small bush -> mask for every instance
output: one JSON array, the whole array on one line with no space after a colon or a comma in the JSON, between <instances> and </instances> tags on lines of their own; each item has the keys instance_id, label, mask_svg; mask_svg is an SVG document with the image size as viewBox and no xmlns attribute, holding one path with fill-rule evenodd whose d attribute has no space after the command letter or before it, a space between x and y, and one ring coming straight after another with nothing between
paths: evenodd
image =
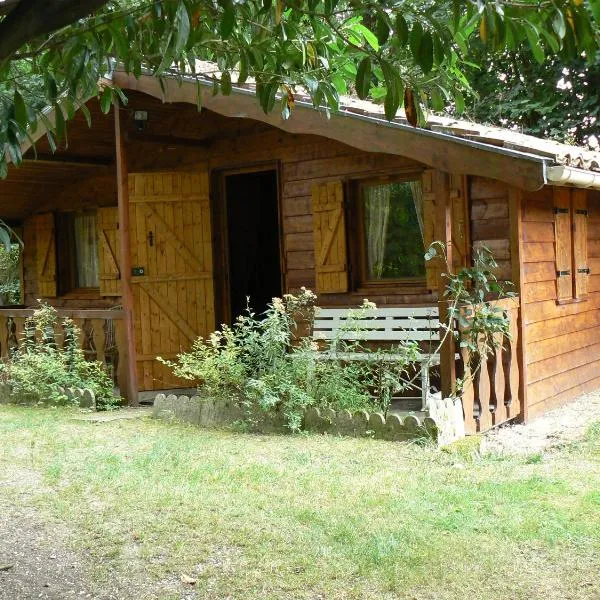
<instances>
[{"instance_id":1,"label":"small bush","mask_svg":"<svg viewBox=\"0 0 600 600\"><path fill-rule=\"evenodd\" d=\"M108 407L117 403L119 399L114 396L114 386L102 362L86 360L82 351L78 346L77 341L81 333L70 319L63 319L61 323L64 333L64 346L60 347L55 343L55 333L59 320L56 310L48 305L42 304L32 317L26 320L25 339L6 362L0 363L0 378L11 385L13 392L25 398L40 398L43 403L59 405L73 402L59 392L59 387L87 388L94 392L99 406Z\"/></svg>"},{"instance_id":2,"label":"small bush","mask_svg":"<svg viewBox=\"0 0 600 600\"><path fill-rule=\"evenodd\" d=\"M362 409L387 411L392 395L411 383L406 381L406 372L419 351L416 343L405 343L384 351L379 348L370 361L321 360L319 346L308 336L298 335L297 323L306 322L311 330L314 317L316 296L309 290L303 288L298 296L287 294L282 298L275 298L263 315L257 317L250 309L231 326L224 325L206 339L198 338L189 352L181 354L176 362L161 361L172 368L177 376L195 382L202 394L215 397L234 398L249 408L258 407L266 412L282 411L289 429L296 431L300 428L304 411L309 407L357 410ZM340 352L371 351L357 342L350 343L338 338L332 341L330 349ZM365 302L355 313L357 321L364 310L375 308L372 303ZM399 355L399 361L383 361L384 352L392 352Z\"/></svg>"}]
</instances>

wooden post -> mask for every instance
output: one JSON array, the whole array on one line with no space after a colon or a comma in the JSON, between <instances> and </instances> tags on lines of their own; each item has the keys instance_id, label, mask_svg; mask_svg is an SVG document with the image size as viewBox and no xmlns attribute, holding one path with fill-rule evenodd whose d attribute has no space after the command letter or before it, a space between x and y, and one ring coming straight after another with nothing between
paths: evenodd
<instances>
[{"instance_id":1,"label":"wooden post","mask_svg":"<svg viewBox=\"0 0 600 600\"><path fill-rule=\"evenodd\" d=\"M442 233L442 241L446 247L447 261L451 269L453 264L452 229L452 201L450 196L449 173L435 170L433 186L436 200L436 213L437 225L436 230ZM442 397L447 398L454 394L456 390L456 377L455 344L453 336L448 334L440 351L440 370L442 393ZM438 283L438 298L440 323L448 323L449 314L448 301L443 297L447 281L442 277L440 272Z\"/></svg>"},{"instance_id":2,"label":"wooden post","mask_svg":"<svg viewBox=\"0 0 600 600\"><path fill-rule=\"evenodd\" d=\"M133 295L131 281L130 241L129 236L129 198L128 175L124 134L121 118L120 107L115 105L114 113L115 123L116 153L118 204L118 220L119 224L118 233L120 248L122 300L124 315L124 346L119 347L120 359L127 363L122 372L124 376L121 392L131 406L139 406L138 393L136 356L133 313L134 309Z\"/></svg>"},{"instance_id":3,"label":"wooden post","mask_svg":"<svg viewBox=\"0 0 600 600\"><path fill-rule=\"evenodd\" d=\"M519 313L517 323L517 357L519 369L519 382L518 391L521 404L521 412L520 421L526 422L528 418L527 381L527 371L525 311L526 307L523 301L523 276L524 266L522 258L523 237L522 224L522 192L515 188L510 188L509 194L510 243L512 278L516 291L520 297Z\"/></svg>"}]
</instances>

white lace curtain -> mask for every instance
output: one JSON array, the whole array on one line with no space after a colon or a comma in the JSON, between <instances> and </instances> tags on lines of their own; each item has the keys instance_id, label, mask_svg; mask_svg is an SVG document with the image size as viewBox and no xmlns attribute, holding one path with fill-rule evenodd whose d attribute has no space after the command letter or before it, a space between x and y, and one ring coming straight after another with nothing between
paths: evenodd
<instances>
[{"instance_id":1,"label":"white lace curtain","mask_svg":"<svg viewBox=\"0 0 600 600\"><path fill-rule=\"evenodd\" d=\"M391 189L391 185L378 185L364 188L364 193L366 217L367 270L369 278L379 279L382 275L383 271L389 214L390 209Z\"/></svg>"},{"instance_id":2,"label":"white lace curtain","mask_svg":"<svg viewBox=\"0 0 600 600\"><path fill-rule=\"evenodd\" d=\"M73 218L75 244L77 277L77 286L81 288L90 288L99 287L99 269L96 214L91 212L85 212L81 213L76 213Z\"/></svg>"},{"instance_id":3,"label":"white lace curtain","mask_svg":"<svg viewBox=\"0 0 600 600\"><path fill-rule=\"evenodd\" d=\"M367 272L370 279L382 279L383 272L392 193L393 185L387 184L367 187L363 188L365 207L365 214L367 262ZM410 181L409 185L416 211L421 236L423 239L423 197L421 181Z\"/></svg>"}]
</instances>

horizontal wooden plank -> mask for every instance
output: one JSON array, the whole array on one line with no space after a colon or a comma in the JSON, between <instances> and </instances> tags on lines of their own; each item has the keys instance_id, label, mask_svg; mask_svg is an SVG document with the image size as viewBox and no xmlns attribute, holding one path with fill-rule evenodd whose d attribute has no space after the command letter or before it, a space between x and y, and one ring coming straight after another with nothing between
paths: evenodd
<instances>
[{"instance_id":1,"label":"horizontal wooden plank","mask_svg":"<svg viewBox=\"0 0 600 600\"><path fill-rule=\"evenodd\" d=\"M539 281L541 282L527 283L523 283L522 290L523 302L524 304L552 299L556 300L557 296L556 281Z\"/></svg>"},{"instance_id":2,"label":"horizontal wooden plank","mask_svg":"<svg viewBox=\"0 0 600 600\"><path fill-rule=\"evenodd\" d=\"M547 242L554 243L555 239L553 222L530 222L523 225L522 229L523 233L523 240L526 242Z\"/></svg>"},{"instance_id":3,"label":"horizontal wooden plank","mask_svg":"<svg viewBox=\"0 0 600 600\"><path fill-rule=\"evenodd\" d=\"M298 251L294 252L286 252L286 263L288 269L314 269L315 265L314 252L310 251Z\"/></svg>"},{"instance_id":4,"label":"horizontal wooden plank","mask_svg":"<svg viewBox=\"0 0 600 600\"><path fill-rule=\"evenodd\" d=\"M588 311L580 314L575 314L564 317L547 320L534 323L527 326L527 338L528 342L532 342L555 337L599 326L600 324L600 311Z\"/></svg>"},{"instance_id":5,"label":"horizontal wooden plank","mask_svg":"<svg viewBox=\"0 0 600 600\"><path fill-rule=\"evenodd\" d=\"M310 215L312 211L311 200L310 195L305 197L293 198L283 198L282 203L282 212L284 217L288 217L300 215Z\"/></svg>"},{"instance_id":6,"label":"horizontal wooden plank","mask_svg":"<svg viewBox=\"0 0 600 600\"><path fill-rule=\"evenodd\" d=\"M588 256L591 258L600 258L600 240L588 240Z\"/></svg>"},{"instance_id":7,"label":"horizontal wooden plank","mask_svg":"<svg viewBox=\"0 0 600 600\"><path fill-rule=\"evenodd\" d=\"M555 249L553 243L543 242L527 242L523 244L523 263L536 262L555 262Z\"/></svg>"},{"instance_id":8,"label":"horizontal wooden plank","mask_svg":"<svg viewBox=\"0 0 600 600\"><path fill-rule=\"evenodd\" d=\"M568 370L549 378L529 384L528 387L528 398L531 406L583 385L592 380L597 379L600 368L600 357L596 357L597 359L585 365Z\"/></svg>"},{"instance_id":9,"label":"horizontal wooden plank","mask_svg":"<svg viewBox=\"0 0 600 600\"><path fill-rule=\"evenodd\" d=\"M400 318L417 317L435 317L439 316L439 310L437 306L431 306L427 307L421 306L404 306L400 307L393 307L379 308L374 310L370 309L348 308L340 308L318 307L316 313L319 318L326 318L324 317L335 318L346 317L350 311L360 311L360 316L365 317L396 317Z\"/></svg>"},{"instance_id":10,"label":"horizontal wooden plank","mask_svg":"<svg viewBox=\"0 0 600 600\"><path fill-rule=\"evenodd\" d=\"M309 289L314 289L315 285L315 274L314 269L289 269L286 274L286 279L287 289L291 292L299 290L303 286Z\"/></svg>"},{"instance_id":11,"label":"horizontal wooden plank","mask_svg":"<svg viewBox=\"0 0 600 600\"><path fill-rule=\"evenodd\" d=\"M552 377L568 370L583 366L589 363L600 361L600 343L596 337L596 343L577 349L573 349L565 353L555 355L543 360L534 362L528 365L528 382L531 383Z\"/></svg>"},{"instance_id":12,"label":"horizontal wooden plank","mask_svg":"<svg viewBox=\"0 0 600 600\"><path fill-rule=\"evenodd\" d=\"M479 241L475 240L473 243L473 247L476 249L482 247L486 247L491 251L493 255L496 260L503 260L510 259L510 242L507 238L506 240L491 240Z\"/></svg>"},{"instance_id":13,"label":"horizontal wooden plank","mask_svg":"<svg viewBox=\"0 0 600 600\"><path fill-rule=\"evenodd\" d=\"M496 198L486 200L472 200L471 211L471 216L473 220L503 219L509 217L509 205L506 197Z\"/></svg>"},{"instance_id":14,"label":"horizontal wooden plank","mask_svg":"<svg viewBox=\"0 0 600 600\"><path fill-rule=\"evenodd\" d=\"M389 331L348 331L342 330L328 331L320 330L313 333L314 340L333 340L337 339L351 341L423 341L430 340L432 341L439 340L439 334L433 331L424 331L420 330L414 331L407 330Z\"/></svg>"},{"instance_id":15,"label":"horizontal wooden plank","mask_svg":"<svg viewBox=\"0 0 600 600\"><path fill-rule=\"evenodd\" d=\"M314 251L314 243L313 232L309 233L291 233L285 236L284 241L286 251Z\"/></svg>"},{"instance_id":16,"label":"horizontal wooden plank","mask_svg":"<svg viewBox=\"0 0 600 600\"><path fill-rule=\"evenodd\" d=\"M528 364L546 360L552 357L564 355L576 350L596 344L600 336L600 324L599 326L579 331L534 342L528 342L526 359Z\"/></svg>"},{"instance_id":17,"label":"horizontal wooden plank","mask_svg":"<svg viewBox=\"0 0 600 600\"><path fill-rule=\"evenodd\" d=\"M147 195L139 196L133 195L129 196L129 203L148 203L150 204L158 202L162 203L165 202L206 202L208 199L208 194L194 194L182 192L178 192L170 195Z\"/></svg>"},{"instance_id":18,"label":"horizontal wooden plank","mask_svg":"<svg viewBox=\"0 0 600 600\"><path fill-rule=\"evenodd\" d=\"M544 301L526 305L523 310L523 318L525 323L528 324L586 312L596 310L600 308L600 294L594 293L588 295L583 301L559 305L554 301Z\"/></svg>"},{"instance_id":19,"label":"horizontal wooden plank","mask_svg":"<svg viewBox=\"0 0 600 600\"><path fill-rule=\"evenodd\" d=\"M596 377L572 387L561 393L537 402L529 407L528 416L532 419L548 411L561 406L583 394L589 393L600 389L600 377Z\"/></svg>"},{"instance_id":20,"label":"horizontal wooden plank","mask_svg":"<svg viewBox=\"0 0 600 600\"><path fill-rule=\"evenodd\" d=\"M556 281L556 266L554 262L532 262L523 264L523 283L530 283L546 281Z\"/></svg>"},{"instance_id":21,"label":"horizontal wooden plank","mask_svg":"<svg viewBox=\"0 0 600 600\"><path fill-rule=\"evenodd\" d=\"M491 220L472 220L472 238L474 241L479 240L501 240L509 238L509 222L508 218L499 218Z\"/></svg>"},{"instance_id":22,"label":"horizontal wooden plank","mask_svg":"<svg viewBox=\"0 0 600 600\"><path fill-rule=\"evenodd\" d=\"M284 234L299 233L312 233L313 229L313 219L312 215L304 215L300 216L284 217L283 226Z\"/></svg>"},{"instance_id":23,"label":"horizontal wooden plank","mask_svg":"<svg viewBox=\"0 0 600 600\"><path fill-rule=\"evenodd\" d=\"M471 199L474 200L494 198L508 198L508 186L504 183L499 181L481 177L475 176L469 179L469 194Z\"/></svg>"},{"instance_id":24,"label":"horizontal wooden plank","mask_svg":"<svg viewBox=\"0 0 600 600\"><path fill-rule=\"evenodd\" d=\"M104 319L115 320L124 318L124 311L117 309L102 310L94 309L71 309L57 308L57 315L62 318L65 317L76 319ZM0 317L26 318L33 315L36 309L26 309L2 308L0 311Z\"/></svg>"}]
</instances>

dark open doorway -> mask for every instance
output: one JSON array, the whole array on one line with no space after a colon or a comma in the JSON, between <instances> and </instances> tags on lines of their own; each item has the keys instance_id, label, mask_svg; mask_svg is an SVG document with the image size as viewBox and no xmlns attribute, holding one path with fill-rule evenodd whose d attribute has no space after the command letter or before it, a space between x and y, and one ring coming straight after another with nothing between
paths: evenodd
<instances>
[{"instance_id":1,"label":"dark open doorway","mask_svg":"<svg viewBox=\"0 0 600 600\"><path fill-rule=\"evenodd\" d=\"M277 172L273 170L258 171L226 175L224 189L225 193L229 284L228 288L230 317L232 322L238 316L245 313L248 296L253 311L258 315L264 312L273 297L282 295L282 282L280 252L280 235L278 205L278 189Z\"/></svg>"}]
</instances>

